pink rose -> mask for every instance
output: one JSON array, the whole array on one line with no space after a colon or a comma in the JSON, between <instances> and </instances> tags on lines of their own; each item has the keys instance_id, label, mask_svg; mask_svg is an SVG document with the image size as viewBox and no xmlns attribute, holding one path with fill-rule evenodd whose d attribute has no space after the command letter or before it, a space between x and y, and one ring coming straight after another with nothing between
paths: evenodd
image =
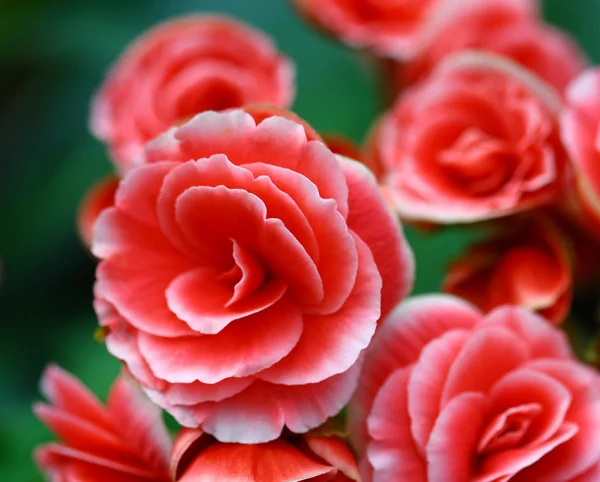
<instances>
[{"instance_id":1,"label":"pink rose","mask_svg":"<svg viewBox=\"0 0 600 482\"><path fill-rule=\"evenodd\" d=\"M358 389L350 407L350 429L363 460L362 471L365 482L400 481L422 482L433 481L456 482L596 482L600 473L600 378L597 373L574 358L565 335L540 317L520 308L505 306L485 316L471 306L453 297L439 295L415 298L399 306L385 322L368 350Z\"/></svg>"},{"instance_id":2,"label":"pink rose","mask_svg":"<svg viewBox=\"0 0 600 482\"><path fill-rule=\"evenodd\" d=\"M309 435L290 437L259 445L227 444L218 442L200 430L182 429L176 440L171 460L172 480L176 482L204 482L227 481L264 482L302 481L307 480L337 482L345 482L360 481L359 469L353 456L348 448L338 437Z\"/></svg>"},{"instance_id":3,"label":"pink rose","mask_svg":"<svg viewBox=\"0 0 600 482\"><path fill-rule=\"evenodd\" d=\"M407 220L443 223L474 222L503 216L549 203L556 199L564 183L565 157L559 140L557 114L561 104L554 92L530 73L503 58L465 53L450 58L427 80L401 95L393 108L376 123L370 142L370 163L382 171L382 183L391 192L397 212Z\"/></svg>"},{"instance_id":4,"label":"pink rose","mask_svg":"<svg viewBox=\"0 0 600 482\"><path fill-rule=\"evenodd\" d=\"M440 7L446 0L292 0L298 11L324 30L331 33L353 47L368 48L379 54L401 59L411 57L417 50L429 23L433 21Z\"/></svg>"},{"instance_id":5,"label":"pink rose","mask_svg":"<svg viewBox=\"0 0 600 482\"><path fill-rule=\"evenodd\" d=\"M561 129L562 139L571 159L575 173L575 203L574 214L581 223L596 235L600 237L600 87L600 69L588 69L570 85L567 92L567 105L561 116Z\"/></svg>"},{"instance_id":6,"label":"pink rose","mask_svg":"<svg viewBox=\"0 0 600 482\"><path fill-rule=\"evenodd\" d=\"M443 290L467 300L483 311L489 311L502 305L510 304L523 306L537 312L555 324L562 323L570 311L574 280L569 254L571 247L567 238L552 224L547 220L526 218L516 222L510 223L489 239L472 247L458 260L452 264L443 282Z\"/></svg>"},{"instance_id":7,"label":"pink rose","mask_svg":"<svg viewBox=\"0 0 600 482\"><path fill-rule=\"evenodd\" d=\"M585 56L576 43L566 34L542 21L535 0L473 0L468 2L459 2L441 18L436 26L432 28L424 47L416 58L404 66L397 66L401 84L412 83L429 75L434 67L443 59L450 54L463 50L473 49L487 51L503 55L534 72L547 82L556 88L558 92L563 93L567 85L586 65Z\"/></svg>"},{"instance_id":8,"label":"pink rose","mask_svg":"<svg viewBox=\"0 0 600 482\"><path fill-rule=\"evenodd\" d=\"M96 136L108 144L117 167L124 172L142 151L145 144L175 124L182 122L203 111L240 107L248 103L265 102L288 108L295 96L294 68L291 62L280 53L265 34L228 17L204 15L179 19L162 24L146 33L131 45L112 69L94 101L91 116L91 129Z\"/></svg>"},{"instance_id":9,"label":"pink rose","mask_svg":"<svg viewBox=\"0 0 600 482\"><path fill-rule=\"evenodd\" d=\"M79 380L56 366L49 366L44 373L41 383L42 390L51 405L39 403L34 406L35 414L61 439L62 443L49 443L38 448L35 453L36 464L54 481L167 482L171 480L169 476L169 459L171 447L171 440L162 420L161 411L148 401L145 396L122 376L115 382L109 395L107 405L103 406Z\"/></svg>"},{"instance_id":10,"label":"pink rose","mask_svg":"<svg viewBox=\"0 0 600 482\"><path fill-rule=\"evenodd\" d=\"M341 410L353 393L360 366L360 353L368 345L381 317L406 295L412 280L412 255L394 216L388 211L372 175L358 163L334 155L321 141L308 141L304 125L276 115L257 124L252 116L240 110L226 113L206 112L148 144L141 164L126 175L117 190L115 207L104 211L96 223L92 252L102 260L97 269L96 307L102 325L108 327L106 342L110 352L125 363L153 400L172 413L185 427L201 427L222 442L260 443L276 439L285 427L296 433L306 432Z\"/></svg>"}]
</instances>

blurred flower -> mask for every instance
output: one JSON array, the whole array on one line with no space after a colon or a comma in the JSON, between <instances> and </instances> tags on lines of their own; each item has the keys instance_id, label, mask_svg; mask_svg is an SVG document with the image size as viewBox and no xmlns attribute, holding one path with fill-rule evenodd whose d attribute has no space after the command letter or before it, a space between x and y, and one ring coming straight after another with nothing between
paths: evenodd
<instances>
[{"instance_id":1,"label":"blurred flower","mask_svg":"<svg viewBox=\"0 0 600 482\"><path fill-rule=\"evenodd\" d=\"M575 216L585 227L596 235L600 237L600 69L589 69L576 79L569 87L567 91L567 105L561 116L561 129L562 139L569 153L575 172L574 207L573 212Z\"/></svg>"},{"instance_id":2,"label":"blurred flower","mask_svg":"<svg viewBox=\"0 0 600 482\"><path fill-rule=\"evenodd\" d=\"M489 311L499 306L509 304L520 305L537 312L555 324L562 323L570 310L573 287L573 281L568 241L558 228L545 219L525 219L518 222L508 224L504 229L485 242L473 246L458 260L451 266L443 283L443 290L463 298L474 304L483 311Z\"/></svg>"},{"instance_id":3,"label":"blurred flower","mask_svg":"<svg viewBox=\"0 0 600 482\"><path fill-rule=\"evenodd\" d=\"M192 16L164 23L146 33L132 44L113 67L93 103L91 118L91 128L94 134L109 145L113 159L120 171L125 172L143 149L144 144L177 123L184 122L196 114L208 110L221 110L258 102L267 102L283 107L289 107L295 95L295 74L293 64L278 52L270 39L264 34L233 19L221 16Z\"/></svg>"},{"instance_id":4,"label":"blurred flower","mask_svg":"<svg viewBox=\"0 0 600 482\"><path fill-rule=\"evenodd\" d=\"M507 60L497 57L472 53L461 53L446 60L427 81L409 90L399 98L394 107L376 123L369 142L368 162L383 171L382 182L392 192L397 212L407 220L436 222L441 224L478 221L500 217L555 201L564 184L565 158L558 134L557 112L560 108L560 99L533 75Z\"/></svg>"},{"instance_id":5,"label":"blurred flower","mask_svg":"<svg viewBox=\"0 0 600 482\"><path fill-rule=\"evenodd\" d=\"M49 443L38 448L35 453L35 459L38 465L53 481L120 482L169 482L169 455L171 448L171 440L163 423L160 410L148 401L144 395L123 377L118 378L111 390L106 407L102 405L80 381L57 366L49 366L44 373L41 383L42 391L51 404L35 404L34 410L39 419L61 438L62 443Z\"/></svg>"},{"instance_id":6,"label":"blurred flower","mask_svg":"<svg viewBox=\"0 0 600 482\"><path fill-rule=\"evenodd\" d=\"M562 94L568 84L586 65L585 56L576 43L566 34L542 21L535 0L472 0L467 2L455 2L454 8L449 11L431 31L424 47L415 59L404 65L398 64L395 71L396 81L400 86L413 83L428 76L436 65L448 55L462 50L475 49L497 53L509 58L534 72Z\"/></svg>"},{"instance_id":7,"label":"blurred flower","mask_svg":"<svg viewBox=\"0 0 600 482\"><path fill-rule=\"evenodd\" d=\"M97 218L104 209L113 206L115 194L120 180L115 175L111 175L98 182L89 189L80 205L77 222L78 232L81 240L86 247L90 248L93 236L93 227Z\"/></svg>"},{"instance_id":8,"label":"blurred flower","mask_svg":"<svg viewBox=\"0 0 600 482\"><path fill-rule=\"evenodd\" d=\"M176 439L171 461L171 469L172 477L175 482L235 482L243 480L249 482L278 482L308 480L338 482L360 481L359 471L355 460L349 449L337 436L296 436L256 445L223 444L199 430L183 429Z\"/></svg>"},{"instance_id":9,"label":"blurred flower","mask_svg":"<svg viewBox=\"0 0 600 482\"><path fill-rule=\"evenodd\" d=\"M307 19L352 47L367 48L380 55L403 59L414 55L429 24L433 22L441 6L447 0L404 0L400 1L380 0L292 0L292 2Z\"/></svg>"},{"instance_id":10,"label":"blurred flower","mask_svg":"<svg viewBox=\"0 0 600 482\"><path fill-rule=\"evenodd\" d=\"M600 472L600 378L597 372L574 359L565 335L542 318L522 308L504 306L485 316L461 300L449 296L438 295L416 298L405 302L387 319L367 352L358 390L350 407L350 426L354 441L362 457L363 478L367 481L392 480L417 482L436 481L494 481L529 482L535 481L588 482L596 481Z\"/></svg>"},{"instance_id":11,"label":"blurred flower","mask_svg":"<svg viewBox=\"0 0 600 482\"><path fill-rule=\"evenodd\" d=\"M240 110L223 113L207 112L170 131L148 145L140 165L125 176L117 190L115 207L103 212L97 223L92 252L103 260L97 269L96 308L102 325L108 327L106 342L110 352L123 361L153 399L187 427L201 427L222 442L262 443L278 438L285 426L295 433L307 432L341 410L353 392L360 367L360 352L369 344L381 313L385 314L407 294L412 282L413 258L398 223L385 205L373 176L361 164L333 155L321 141L307 141L306 126L276 115L257 124L252 116Z\"/></svg>"}]
</instances>

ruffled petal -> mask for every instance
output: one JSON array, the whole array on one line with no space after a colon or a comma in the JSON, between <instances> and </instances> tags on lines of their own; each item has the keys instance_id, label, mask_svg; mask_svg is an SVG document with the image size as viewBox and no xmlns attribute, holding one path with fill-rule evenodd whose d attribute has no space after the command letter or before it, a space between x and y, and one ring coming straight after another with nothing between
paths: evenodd
<instances>
[{"instance_id":1,"label":"ruffled petal","mask_svg":"<svg viewBox=\"0 0 600 482\"><path fill-rule=\"evenodd\" d=\"M304 331L299 342L289 355L272 367L259 374L259 378L274 383L289 385L296 385L319 382L349 369L357 360L362 350L368 346L375 331L379 315L381 280L369 249L359 238L354 236L359 258L358 271L354 288L345 304L335 313L328 315L304 315Z\"/></svg>"},{"instance_id":2,"label":"ruffled petal","mask_svg":"<svg viewBox=\"0 0 600 482\"><path fill-rule=\"evenodd\" d=\"M378 393L374 401L372 411L368 418L368 429L371 440L367 447L367 458L373 470L373 482L389 482L409 480L416 482L427 482L427 469L425 460L420 456L411 432L411 422L408 410L409 382L413 367L399 368L387 380Z\"/></svg>"},{"instance_id":3,"label":"ruffled petal","mask_svg":"<svg viewBox=\"0 0 600 482\"><path fill-rule=\"evenodd\" d=\"M290 353L300 338L303 327L302 315L293 304L288 301L282 300L269 308L232 323L215 335L204 335L181 338L169 338L159 337L141 332L138 337L140 351L153 373L159 378L172 383L191 383L195 381L206 383L216 383L230 377L243 377L255 374L269 367Z\"/></svg>"},{"instance_id":4,"label":"ruffled petal","mask_svg":"<svg viewBox=\"0 0 600 482\"><path fill-rule=\"evenodd\" d=\"M348 226L354 232L369 246L383 280L382 297L382 318L386 316L398 302L408 295L412 288L415 273L414 256L404 236L398 219L388 208L379 190L376 180L369 170L362 164L338 156L348 184L349 194L349 207Z\"/></svg>"},{"instance_id":5,"label":"ruffled petal","mask_svg":"<svg viewBox=\"0 0 600 482\"><path fill-rule=\"evenodd\" d=\"M443 480L447 482L459 482L470 480L474 472L473 458L485 420L487 405L486 395L479 393L463 393L454 398L442 409L433 429L427 446L428 480Z\"/></svg>"},{"instance_id":6,"label":"ruffled petal","mask_svg":"<svg viewBox=\"0 0 600 482\"><path fill-rule=\"evenodd\" d=\"M333 468L312 460L290 444L282 440L278 440L266 444L256 445L226 444L216 443L203 450L190 464L178 481L183 482L244 481L251 482L272 482L309 480L316 477L334 472Z\"/></svg>"},{"instance_id":7,"label":"ruffled petal","mask_svg":"<svg viewBox=\"0 0 600 482\"><path fill-rule=\"evenodd\" d=\"M262 443L277 439L285 425L294 433L304 433L322 424L326 419L339 413L347 403L355 389L361 365L359 361L348 371L319 383L295 386L285 386L269 384L265 382L256 382L246 390L209 408L202 423L202 428L222 442ZM197 407L203 411L203 407Z\"/></svg>"}]
</instances>

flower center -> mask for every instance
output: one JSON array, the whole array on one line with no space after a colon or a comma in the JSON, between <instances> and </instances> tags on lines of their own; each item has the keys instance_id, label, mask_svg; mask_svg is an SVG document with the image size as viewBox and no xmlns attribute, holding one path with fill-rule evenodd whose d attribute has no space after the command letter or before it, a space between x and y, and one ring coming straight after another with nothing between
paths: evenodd
<instances>
[{"instance_id":1,"label":"flower center","mask_svg":"<svg viewBox=\"0 0 600 482\"><path fill-rule=\"evenodd\" d=\"M440 152L438 160L441 165L445 167L461 182L467 184L467 188L474 194L484 194L498 189L507 181L513 171L514 157L512 152L505 142L489 135L478 129L471 128L464 131L451 146Z\"/></svg>"},{"instance_id":2,"label":"flower center","mask_svg":"<svg viewBox=\"0 0 600 482\"><path fill-rule=\"evenodd\" d=\"M224 79L216 78L209 79L200 79L196 84L192 84L182 90L179 97L176 101L176 111L177 119L185 119L190 118L199 113L209 110L219 111L240 106L245 103L241 93L237 87Z\"/></svg>"},{"instance_id":3,"label":"flower center","mask_svg":"<svg viewBox=\"0 0 600 482\"><path fill-rule=\"evenodd\" d=\"M542 409L541 405L537 403L532 403L512 408L497 416L492 420L484 431L479 443L477 450L478 454L483 455L494 453L499 451L518 447L524 439L530 427L537 416L541 413Z\"/></svg>"},{"instance_id":4,"label":"flower center","mask_svg":"<svg viewBox=\"0 0 600 482\"><path fill-rule=\"evenodd\" d=\"M219 279L231 282L233 286L233 294L225 306L228 307L248 297L262 286L265 280L265 274L259 263L254 259L252 255L239 245L237 242L233 241L233 255L234 263L231 269L221 274Z\"/></svg>"}]
</instances>

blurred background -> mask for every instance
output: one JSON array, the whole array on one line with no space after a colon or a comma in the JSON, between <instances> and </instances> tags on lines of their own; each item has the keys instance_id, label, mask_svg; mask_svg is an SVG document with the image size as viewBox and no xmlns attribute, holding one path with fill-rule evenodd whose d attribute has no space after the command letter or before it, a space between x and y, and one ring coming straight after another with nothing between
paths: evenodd
<instances>
[{"instance_id":1,"label":"blurred background","mask_svg":"<svg viewBox=\"0 0 600 482\"><path fill-rule=\"evenodd\" d=\"M78 242L74 223L78 205L87 188L112 169L104 149L87 131L88 102L108 67L129 41L153 24L172 16L201 11L230 13L273 35L280 49L297 62L298 95L294 110L323 133L342 133L359 142L382 107L377 75L362 58L316 33L296 17L284 0L0 0L0 255L2 262L0 289L0 480L14 482L42 480L31 460L32 447L51 438L49 433L31 414L31 403L38 398L37 381L45 364L53 360L79 376L103 397L120 367L93 338L96 322L91 303L95 263ZM432 235L407 232L417 258L416 293L437 291L446 262L461 251L470 234L456 228ZM594 62L600 62L600 0L543 0L546 18L572 34Z\"/></svg>"}]
</instances>

